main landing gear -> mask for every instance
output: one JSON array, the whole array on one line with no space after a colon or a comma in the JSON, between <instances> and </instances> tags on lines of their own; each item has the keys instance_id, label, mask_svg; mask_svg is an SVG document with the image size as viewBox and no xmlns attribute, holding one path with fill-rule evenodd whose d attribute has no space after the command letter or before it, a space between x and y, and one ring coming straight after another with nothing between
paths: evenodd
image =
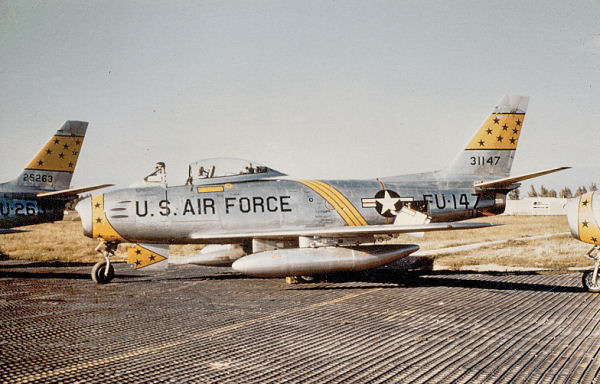
<instances>
[{"instance_id":1,"label":"main landing gear","mask_svg":"<svg viewBox=\"0 0 600 384\"><path fill-rule=\"evenodd\" d=\"M114 268L110 261L110 256L114 255L117 249L119 243L115 241L105 241L101 240L100 244L94 249L100 253L104 256L104 260L101 261L95 264L91 272L91 276L93 281L98 284L105 284L110 282L114 277Z\"/></svg>"},{"instance_id":2,"label":"main landing gear","mask_svg":"<svg viewBox=\"0 0 600 384\"><path fill-rule=\"evenodd\" d=\"M594 270L584 272L582 277L582 281L584 288L590 292L596 293L600 293L600 246L596 245L586 253L586 256L592 258L595 262Z\"/></svg>"},{"instance_id":3,"label":"main landing gear","mask_svg":"<svg viewBox=\"0 0 600 384\"><path fill-rule=\"evenodd\" d=\"M319 282L319 280L317 276L313 275L304 275L302 276L286 276L285 280L287 285L288 284L294 284L311 283L315 283Z\"/></svg>"}]
</instances>

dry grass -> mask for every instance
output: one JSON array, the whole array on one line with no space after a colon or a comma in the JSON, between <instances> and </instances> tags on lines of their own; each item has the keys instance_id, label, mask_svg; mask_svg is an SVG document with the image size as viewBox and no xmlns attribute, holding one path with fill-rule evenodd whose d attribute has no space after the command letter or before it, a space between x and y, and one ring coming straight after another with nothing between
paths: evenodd
<instances>
[{"instance_id":1,"label":"dry grass","mask_svg":"<svg viewBox=\"0 0 600 384\"><path fill-rule=\"evenodd\" d=\"M70 218L61 222L40 224L40 225L18 228L31 230L31 232L5 235L0 236L0 252L12 259L19 259L37 261L91 262L99 260L99 254L94 251L98 241L83 236L80 222Z\"/></svg>"},{"instance_id":2,"label":"dry grass","mask_svg":"<svg viewBox=\"0 0 600 384\"><path fill-rule=\"evenodd\" d=\"M561 271L573 267L586 267L592 264L589 258L583 255L590 249L589 245L576 240L567 234L559 235L569 230L566 216L496 216L475 219L470 221L478 222L502 223L502 226L480 229L460 231L434 232L426 233L423 240L419 240L406 236L401 236L389 242L411 242L419 244L422 250L432 250L469 244L505 240L500 244L485 246L480 248L452 253L440 254L433 257L435 265L451 267L449 269L459 269L464 266L481 265L492 265L534 268L545 268ZM546 239L524 240L513 240L525 237L539 236L542 235L553 235Z\"/></svg>"},{"instance_id":3,"label":"dry grass","mask_svg":"<svg viewBox=\"0 0 600 384\"><path fill-rule=\"evenodd\" d=\"M568 224L566 216L502 216L484 217L470 220L467 222L481 222L499 224L504 224L501 226L480 229L438 232L433 232L425 233L424 239L416 241L423 250L428 250L451 247L482 242L513 239L548 234L556 234L569 231ZM404 242L415 242L414 238L407 236L400 236L397 238Z\"/></svg>"},{"instance_id":4,"label":"dry grass","mask_svg":"<svg viewBox=\"0 0 600 384\"><path fill-rule=\"evenodd\" d=\"M507 224L499 227L462 231L454 231L427 233L422 241L403 235L387 241L396 243L404 242L420 244L422 250L430 250L483 242L505 240L500 244L487 246L477 249L449 254L441 254L434 257L434 264L457 269L463 266L493 264L503 266L534 267L564 270L570 267L583 267L591 265L590 260L584 256L589 247L567 235L558 235L545 239L522 241L513 240L523 237L551 234L558 234L568 231L566 216L497 216L472 220L478 221ZM12 259L23 259L37 261L92 262L98 261L99 256L94 250L99 241L83 237L79 220L76 215L70 215L62 222L44 224L22 228L32 230L26 233L5 235L0 236L0 252ZM196 254L204 246L200 245L179 245L169 247L172 255ZM126 258L127 245L120 245L117 256L120 260Z\"/></svg>"},{"instance_id":5,"label":"dry grass","mask_svg":"<svg viewBox=\"0 0 600 384\"><path fill-rule=\"evenodd\" d=\"M591 246L573 239L569 234L546 239L540 239L528 241L509 241L505 243L452 254L442 254L434 257L434 264L449 267L457 270L464 266L483 265L494 265L512 267L541 268L559 271L564 271L574 267L587 267L593 264L585 255Z\"/></svg>"}]
</instances>

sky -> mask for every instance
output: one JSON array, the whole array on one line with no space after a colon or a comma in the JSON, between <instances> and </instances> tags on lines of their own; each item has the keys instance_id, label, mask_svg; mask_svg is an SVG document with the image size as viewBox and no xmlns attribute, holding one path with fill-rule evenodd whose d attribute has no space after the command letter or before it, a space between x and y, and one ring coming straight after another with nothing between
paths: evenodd
<instances>
[{"instance_id":1,"label":"sky","mask_svg":"<svg viewBox=\"0 0 600 384\"><path fill-rule=\"evenodd\" d=\"M165 161L170 185L184 183L188 164L203 158L231 156L256 160L298 178L367 178L442 169L467 142L501 96L508 93L531 96L513 168L513 175L564 165L575 167L572 172L539 178L539 182L556 188L588 178L600 182L600 3L596 1L310 1L4 1L0 0L0 181L15 178L65 120L84 120L90 123L72 184L78 186L112 182L124 186L141 181L157 161Z\"/></svg>"}]
</instances>

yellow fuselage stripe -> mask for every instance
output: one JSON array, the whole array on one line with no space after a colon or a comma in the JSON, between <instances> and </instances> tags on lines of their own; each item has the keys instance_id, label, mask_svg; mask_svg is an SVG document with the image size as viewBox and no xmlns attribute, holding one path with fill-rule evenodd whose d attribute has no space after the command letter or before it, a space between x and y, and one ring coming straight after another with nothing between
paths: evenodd
<instances>
[{"instance_id":1,"label":"yellow fuselage stripe","mask_svg":"<svg viewBox=\"0 0 600 384\"><path fill-rule=\"evenodd\" d=\"M354 219L358 224L356 225L367 225L366 221L360 214L350 201L340 192L336 189L330 185L319 181L314 182L321 185L325 188L329 190L335 195L343 202L345 207L349 213Z\"/></svg>"},{"instance_id":2,"label":"yellow fuselage stripe","mask_svg":"<svg viewBox=\"0 0 600 384\"><path fill-rule=\"evenodd\" d=\"M198 193L221 192L225 191L223 186L209 186L207 187L198 187L197 190Z\"/></svg>"},{"instance_id":3,"label":"yellow fuselage stripe","mask_svg":"<svg viewBox=\"0 0 600 384\"><path fill-rule=\"evenodd\" d=\"M327 201L338 213L343 218L347 225L351 226L355 226L357 225L354 221L342 207L339 203L337 199L336 199L326 190L321 187L315 183L310 181L304 181L300 182L312 189Z\"/></svg>"},{"instance_id":4,"label":"yellow fuselage stripe","mask_svg":"<svg viewBox=\"0 0 600 384\"><path fill-rule=\"evenodd\" d=\"M298 181L307 186L313 190L326 200L333 207L349 226L354 226L367 225L366 221L348 200L339 191L327 184L319 181Z\"/></svg>"},{"instance_id":5,"label":"yellow fuselage stripe","mask_svg":"<svg viewBox=\"0 0 600 384\"><path fill-rule=\"evenodd\" d=\"M592 204L593 196L593 192L582 195L579 201L578 216L578 221L579 237L581 241L596 245L600 245L600 227L594 215Z\"/></svg>"},{"instance_id":6,"label":"yellow fuselage stripe","mask_svg":"<svg viewBox=\"0 0 600 384\"><path fill-rule=\"evenodd\" d=\"M92 225L92 232L93 238L101 238L108 241L126 241L114 228L107 219L104 209L104 195L100 194L92 197L92 216L93 220Z\"/></svg>"}]
</instances>

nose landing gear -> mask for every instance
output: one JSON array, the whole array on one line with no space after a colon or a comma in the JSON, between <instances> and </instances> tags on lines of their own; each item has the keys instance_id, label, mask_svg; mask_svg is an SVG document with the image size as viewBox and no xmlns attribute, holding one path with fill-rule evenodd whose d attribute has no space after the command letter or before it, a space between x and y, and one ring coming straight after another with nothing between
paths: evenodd
<instances>
[{"instance_id":1,"label":"nose landing gear","mask_svg":"<svg viewBox=\"0 0 600 384\"><path fill-rule=\"evenodd\" d=\"M590 292L599 293L600 291L600 246L596 245L585 254L596 262L595 263L594 270L584 272L582 277L582 281L584 288Z\"/></svg>"},{"instance_id":2,"label":"nose landing gear","mask_svg":"<svg viewBox=\"0 0 600 384\"><path fill-rule=\"evenodd\" d=\"M114 255L117 249L119 243L115 241L107 241L101 240L99 244L95 249L96 251L100 253L104 256L104 260L100 261L94 265L91 272L91 276L93 281L98 284L105 284L110 282L114 277L114 268L110 261L110 256Z\"/></svg>"}]
</instances>

